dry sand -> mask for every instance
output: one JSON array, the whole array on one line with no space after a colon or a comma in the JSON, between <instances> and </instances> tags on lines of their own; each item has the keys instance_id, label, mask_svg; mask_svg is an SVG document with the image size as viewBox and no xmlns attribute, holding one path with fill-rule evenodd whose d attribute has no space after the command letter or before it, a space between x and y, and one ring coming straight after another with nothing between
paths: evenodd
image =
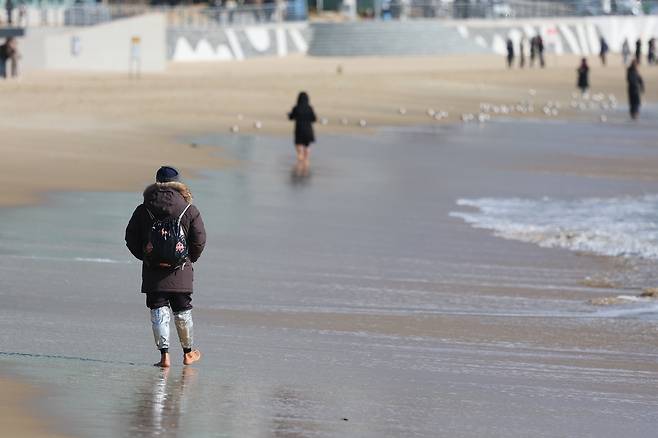
<instances>
[{"instance_id":1,"label":"dry sand","mask_svg":"<svg viewBox=\"0 0 658 438\"><path fill-rule=\"evenodd\" d=\"M242 132L256 132L254 121L262 121L264 133L288 135L292 127L285 117L299 90L307 90L319 116L329 118L328 126L318 126L319 133L358 131L357 120L365 119L370 126L436 123L425 114L428 108L450 112L450 116L444 123L456 122L463 112L476 112L480 102L510 104L529 98L528 89L536 90L535 100L539 105L550 100L567 103L575 87L577 57L548 57L547 69L507 70L499 56L479 56L404 58L310 58L298 56L281 59L258 59L232 63L172 65L166 73L132 80L121 75L46 73L32 74L19 80L0 82L0 128L3 138L0 145L4 166L0 179L0 205L16 205L37 202L44 193L63 190L136 190L149 181L157 165L168 163L180 166L188 175L196 169L220 166L224 162L201 145L194 147L180 142L185 135L212 132L227 132L232 125L238 125ZM600 67L596 59L590 59L592 91L612 92L625 103L625 75L619 59L612 57L607 68ZM650 102L658 100L658 89L653 85L658 77L658 69L642 68L648 91L643 99ZM594 118L592 114L580 114L564 110L559 117ZM397 112L402 106L408 111L404 117ZM348 118L349 126L339 124L341 118Z\"/></svg>"}]
</instances>

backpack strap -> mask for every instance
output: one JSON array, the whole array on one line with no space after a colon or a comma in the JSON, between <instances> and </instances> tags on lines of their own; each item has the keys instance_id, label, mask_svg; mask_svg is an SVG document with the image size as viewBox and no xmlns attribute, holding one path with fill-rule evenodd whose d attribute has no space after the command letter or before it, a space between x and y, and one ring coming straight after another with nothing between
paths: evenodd
<instances>
[{"instance_id":1,"label":"backpack strap","mask_svg":"<svg viewBox=\"0 0 658 438\"><path fill-rule=\"evenodd\" d=\"M150 216L151 220L155 220L155 217L149 209L145 207L147 212L148 212L149 216Z\"/></svg>"},{"instance_id":2,"label":"backpack strap","mask_svg":"<svg viewBox=\"0 0 658 438\"><path fill-rule=\"evenodd\" d=\"M187 204L187 205L183 211L178 218L178 223L180 226L180 223L182 219L183 216L191 205L192 204Z\"/></svg>"}]
</instances>

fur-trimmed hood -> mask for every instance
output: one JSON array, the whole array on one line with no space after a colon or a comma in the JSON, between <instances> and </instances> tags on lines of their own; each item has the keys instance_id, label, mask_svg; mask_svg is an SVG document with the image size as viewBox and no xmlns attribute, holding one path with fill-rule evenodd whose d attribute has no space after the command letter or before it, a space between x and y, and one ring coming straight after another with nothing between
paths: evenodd
<instances>
[{"instance_id":1,"label":"fur-trimmed hood","mask_svg":"<svg viewBox=\"0 0 658 438\"><path fill-rule=\"evenodd\" d=\"M190 205L193 201L193 197L190 190L187 185L181 182L174 181L170 182L165 182L163 183L157 182L146 187L144 191L144 198L146 199L148 193L157 190L161 189L170 188L175 190L179 192L183 197L185 201Z\"/></svg>"},{"instance_id":2,"label":"fur-trimmed hood","mask_svg":"<svg viewBox=\"0 0 658 438\"><path fill-rule=\"evenodd\" d=\"M180 215L187 205L192 203L193 198L189 189L184 183L178 182L166 182L164 183L155 183L149 186L145 189L143 194L144 198L144 205L151 213L157 217L176 216Z\"/></svg>"}]
</instances>

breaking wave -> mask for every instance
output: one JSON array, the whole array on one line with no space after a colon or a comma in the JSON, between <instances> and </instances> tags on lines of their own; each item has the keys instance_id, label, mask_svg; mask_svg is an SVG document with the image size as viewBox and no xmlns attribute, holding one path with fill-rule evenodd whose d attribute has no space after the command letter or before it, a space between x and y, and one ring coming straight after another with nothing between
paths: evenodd
<instances>
[{"instance_id":1,"label":"breaking wave","mask_svg":"<svg viewBox=\"0 0 658 438\"><path fill-rule=\"evenodd\" d=\"M562 248L611 256L640 257L654 260L658 259L658 195L646 195L641 197L589 198L577 200L561 200L549 198L536 199L502 198L459 199L456 205L478 209L473 212L451 212L451 216L460 218L477 228L492 230L496 236L536 244L543 247Z\"/></svg>"}]
</instances>

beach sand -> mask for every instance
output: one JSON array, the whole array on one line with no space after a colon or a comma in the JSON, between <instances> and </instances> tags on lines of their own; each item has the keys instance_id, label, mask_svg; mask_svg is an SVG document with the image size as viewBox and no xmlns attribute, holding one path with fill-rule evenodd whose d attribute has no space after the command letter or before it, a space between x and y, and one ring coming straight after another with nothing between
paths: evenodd
<instances>
[{"instance_id":1,"label":"beach sand","mask_svg":"<svg viewBox=\"0 0 658 438\"><path fill-rule=\"evenodd\" d=\"M597 113L577 113L568 108L576 77L577 56L549 57L547 69L508 70L499 56L470 56L403 58L314 58L293 56L283 59L255 59L236 63L174 64L162 75L147 75L138 81L119 75L47 73L29 74L19 80L0 82L0 130L3 136L0 149L5 165L0 178L0 205L17 205L37 202L47 192L74 190L135 190L152 179L153 169L163 163L175 163L187 173L204 168L213 168L227 163L202 145L179 144L182 137L206 132L226 132L235 124L245 133L257 132L254 123L260 120L263 133L289 136L292 128L286 116L300 90L308 91L318 116L328 118L328 126L316 125L318 134L359 131L358 120L366 120L369 127L437 123L426 115L427 108L450 113L443 123L457 122L462 113L476 113L480 103L511 104L532 98L538 106L550 101L561 102L565 108L558 117L597 120ZM590 59L592 92L614 93L623 105L625 101L625 74L619 58L612 56L606 68L601 68L595 58ZM645 103L658 101L658 89L652 85L658 77L657 69L642 68L646 84ZM406 116L399 115L398 108L406 108ZM349 123L344 126L338 121L343 118ZM531 88L537 95L528 95Z\"/></svg>"}]
</instances>

